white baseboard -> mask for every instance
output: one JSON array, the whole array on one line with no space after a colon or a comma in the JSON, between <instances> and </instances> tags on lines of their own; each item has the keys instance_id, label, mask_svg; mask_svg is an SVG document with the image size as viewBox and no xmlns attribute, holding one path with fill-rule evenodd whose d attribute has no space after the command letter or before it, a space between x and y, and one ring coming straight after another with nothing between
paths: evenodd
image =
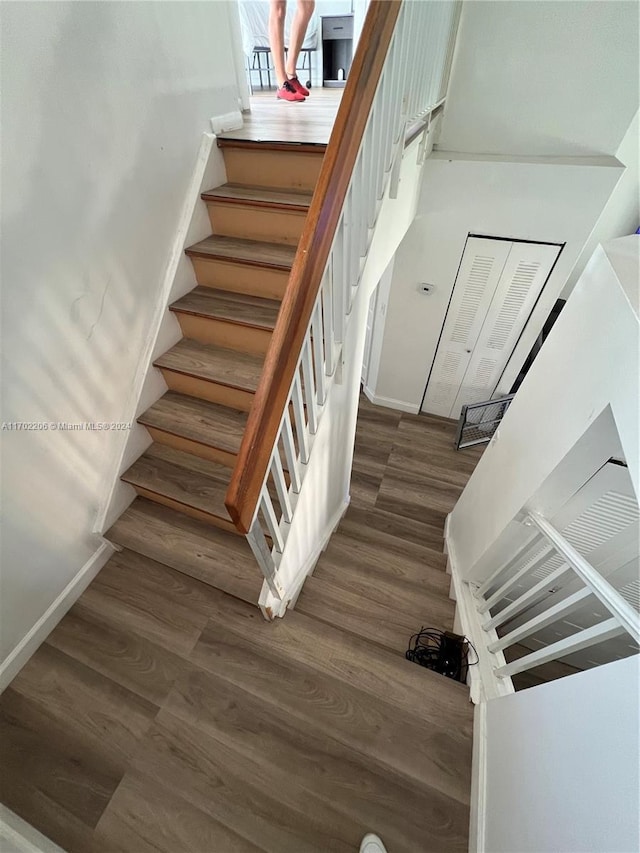
<instances>
[{"instance_id":1,"label":"white baseboard","mask_svg":"<svg viewBox=\"0 0 640 853\"><path fill-rule=\"evenodd\" d=\"M363 390L368 399L375 405L393 409L411 414L419 414L419 406L408 402L392 398L381 396L377 396L369 387L365 385Z\"/></svg>"},{"instance_id":2,"label":"white baseboard","mask_svg":"<svg viewBox=\"0 0 640 853\"><path fill-rule=\"evenodd\" d=\"M88 586L115 550L111 543L104 541L35 624L0 664L0 693L4 690L30 658Z\"/></svg>"},{"instance_id":3,"label":"white baseboard","mask_svg":"<svg viewBox=\"0 0 640 853\"><path fill-rule=\"evenodd\" d=\"M0 803L0 850L4 853L65 853L61 848L3 805Z\"/></svg>"},{"instance_id":4,"label":"white baseboard","mask_svg":"<svg viewBox=\"0 0 640 853\"><path fill-rule=\"evenodd\" d=\"M486 800L487 784L487 728L486 717L487 707L486 702L482 702L474 708L473 739L471 793L470 802L469 853L484 853L486 832L485 833L487 808Z\"/></svg>"}]
</instances>

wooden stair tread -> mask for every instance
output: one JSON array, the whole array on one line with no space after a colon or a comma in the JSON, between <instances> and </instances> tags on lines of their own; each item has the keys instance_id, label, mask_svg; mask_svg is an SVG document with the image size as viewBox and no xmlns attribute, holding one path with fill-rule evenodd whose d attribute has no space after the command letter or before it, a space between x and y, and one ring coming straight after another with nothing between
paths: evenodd
<instances>
[{"instance_id":1,"label":"wooden stair tread","mask_svg":"<svg viewBox=\"0 0 640 853\"><path fill-rule=\"evenodd\" d=\"M262 585L262 577L245 538L225 531L138 496L130 506L107 532L105 538L123 547L170 567L257 607L257 603Z\"/></svg>"},{"instance_id":2,"label":"wooden stair tread","mask_svg":"<svg viewBox=\"0 0 640 853\"><path fill-rule=\"evenodd\" d=\"M229 467L155 443L120 477L126 482L221 518L230 520L224 502L232 471Z\"/></svg>"},{"instance_id":3,"label":"wooden stair tread","mask_svg":"<svg viewBox=\"0 0 640 853\"><path fill-rule=\"evenodd\" d=\"M211 618L193 651L192 660L199 666L232 684L267 706L270 718L293 720L313 737L314 730L333 738L344 748L357 753L366 766L382 769L392 779L394 775L408 781L411 787L433 788L461 803L469 803L469 783L471 740L469 728L427 726L395 705L392 697L382 693L374 696L353 686L350 682L303 666L284 650L276 653L252 631L238 633L223 619Z\"/></svg>"},{"instance_id":4,"label":"wooden stair tread","mask_svg":"<svg viewBox=\"0 0 640 853\"><path fill-rule=\"evenodd\" d=\"M452 630L455 606L453 602L437 596L423 596L421 601L408 610L400 602L390 601L386 603L363 598L359 592L336 586L331 580L311 576L306 581L296 605L296 610L384 647L401 655L406 652L411 636L419 631L423 626L442 630Z\"/></svg>"},{"instance_id":5,"label":"wooden stair tread","mask_svg":"<svg viewBox=\"0 0 640 853\"><path fill-rule=\"evenodd\" d=\"M258 385L262 370L264 358L235 350L204 344L184 338L168 351L153 362L155 366L198 378L204 380L254 393Z\"/></svg>"},{"instance_id":6,"label":"wooden stair tread","mask_svg":"<svg viewBox=\"0 0 640 853\"><path fill-rule=\"evenodd\" d=\"M169 391L138 418L138 423L188 439L201 444L219 448L233 454L238 454L247 419L246 413L228 407Z\"/></svg>"},{"instance_id":7,"label":"wooden stair tread","mask_svg":"<svg viewBox=\"0 0 640 853\"><path fill-rule=\"evenodd\" d=\"M210 201L233 204L239 204L293 211L307 212L310 205L312 196L311 192L301 190L297 191L291 190L285 191L256 186L229 183L222 186L202 193L201 197L205 202Z\"/></svg>"},{"instance_id":8,"label":"wooden stair tread","mask_svg":"<svg viewBox=\"0 0 640 853\"><path fill-rule=\"evenodd\" d=\"M207 258L288 271L291 269L296 251L295 247L282 244L270 243L225 236L212 235L186 249L187 256Z\"/></svg>"},{"instance_id":9,"label":"wooden stair tread","mask_svg":"<svg viewBox=\"0 0 640 853\"><path fill-rule=\"evenodd\" d=\"M172 304L170 310L177 313L185 313L261 329L272 331L275 326L280 306L279 301L244 294L212 289L208 287L199 286Z\"/></svg>"}]
</instances>

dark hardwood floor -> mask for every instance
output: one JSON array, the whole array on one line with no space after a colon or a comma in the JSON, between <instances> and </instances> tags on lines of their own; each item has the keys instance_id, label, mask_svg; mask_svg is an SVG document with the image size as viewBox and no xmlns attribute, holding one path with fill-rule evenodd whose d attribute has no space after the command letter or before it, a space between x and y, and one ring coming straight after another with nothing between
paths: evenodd
<instances>
[{"instance_id":1,"label":"dark hardwood floor","mask_svg":"<svg viewBox=\"0 0 640 853\"><path fill-rule=\"evenodd\" d=\"M115 555L0 698L0 800L69 852L196 853L339 851L354 853L365 831L379 832L391 853L467 851L472 710L465 687L407 662L402 655L410 635L424 624L450 628L453 616L442 548L443 523L481 453L452 451L453 425L438 418L414 417L375 407L362 398L352 481L352 504L292 612L275 623L266 623L254 605L128 549Z\"/></svg>"}]
</instances>

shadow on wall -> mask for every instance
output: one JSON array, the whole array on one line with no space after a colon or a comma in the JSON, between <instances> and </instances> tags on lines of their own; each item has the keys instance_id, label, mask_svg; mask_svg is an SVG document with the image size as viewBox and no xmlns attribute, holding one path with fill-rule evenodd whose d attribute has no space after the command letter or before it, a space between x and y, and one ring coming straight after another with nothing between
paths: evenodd
<instances>
[{"instance_id":1,"label":"shadow on wall","mask_svg":"<svg viewBox=\"0 0 640 853\"><path fill-rule=\"evenodd\" d=\"M215 88L197 72L189 77L170 53L167 35L187 4L66 4L19 4L3 8L4 148L17 153L3 177L3 284L2 419L43 425L29 430L3 430L3 611L0 657L4 657L97 549L100 539L91 533L117 436L112 430L63 430L51 424L118 423L130 409L135 374L146 338L201 134L213 112L229 111L236 106L233 87ZM26 23L32 44L24 61L19 61ZM153 48L136 50L136 36L144 32Z\"/></svg>"}]
</instances>

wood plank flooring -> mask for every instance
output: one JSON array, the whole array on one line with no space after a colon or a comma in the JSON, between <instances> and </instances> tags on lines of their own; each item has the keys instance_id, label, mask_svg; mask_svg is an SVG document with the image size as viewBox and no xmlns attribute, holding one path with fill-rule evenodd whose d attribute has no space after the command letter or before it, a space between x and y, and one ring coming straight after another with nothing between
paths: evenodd
<instances>
[{"instance_id":1,"label":"wood plank flooring","mask_svg":"<svg viewBox=\"0 0 640 853\"><path fill-rule=\"evenodd\" d=\"M251 112L243 114L244 124L242 129L221 134L222 138L264 142L283 142L327 144L343 93L342 89L318 88L313 87L307 100L299 103L287 102L276 99L275 90L256 91L251 98Z\"/></svg>"},{"instance_id":2,"label":"wood plank flooring","mask_svg":"<svg viewBox=\"0 0 640 853\"><path fill-rule=\"evenodd\" d=\"M407 662L403 655L410 634L423 624L450 628L453 613L442 551L442 523L480 454L477 450L455 453L452 448L453 424L439 419L410 416L372 406L362 398L357 433L350 508L299 599L296 609L275 623L266 623L255 606L260 577L251 589L241 568L249 557L239 536L236 551L216 551L215 529L199 538L204 525L186 518L189 539L171 533L171 566L157 561L168 557L161 513L140 501L135 527L119 532L124 550L115 555L0 698L0 800L71 853L233 853L238 850L277 853L355 853L365 831L379 832L391 853L467 851L472 711L466 687Z\"/></svg>"}]
</instances>

